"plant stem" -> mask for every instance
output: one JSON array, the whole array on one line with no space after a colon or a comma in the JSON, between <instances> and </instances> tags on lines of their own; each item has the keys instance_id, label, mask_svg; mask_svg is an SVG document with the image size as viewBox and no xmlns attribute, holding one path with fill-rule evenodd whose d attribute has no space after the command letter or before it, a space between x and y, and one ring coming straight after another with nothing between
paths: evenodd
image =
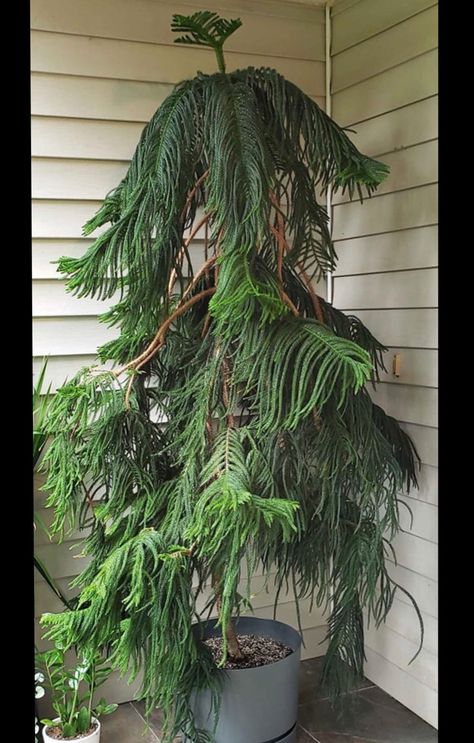
<instances>
[{"instance_id":1,"label":"plant stem","mask_svg":"<svg viewBox=\"0 0 474 743\"><path fill-rule=\"evenodd\" d=\"M301 264L297 264L299 269L302 277L310 295L314 311L317 319L321 324L325 324L324 316L322 310L321 304L317 295L312 286L311 281Z\"/></svg>"},{"instance_id":2,"label":"plant stem","mask_svg":"<svg viewBox=\"0 0 474 743\"><path fill-rule=\"evenodd\" d=\"M225 629L225 635L227 639L229 655L234 659L241 660L244 656L241 650L233 622L230 619ZM213 572L212 577L212 586L215 592L216 598L216 602L218 613L220 613L221 607L221 592L220 588L221 578L218 573Z\"/></svg>"},{"instance_id":3,"label":"plant stem","mask_svg":"<svg viewBox=\"0 0 474 743\"><path fill-rule=\"evenodd\" d=\"M241 659L244 657L239 645L236 632L232 620L230 620L227 625L224 631L227 639L229 655L235 659ZM222 601L221 596L222 594L220 586L221 582L221 577L215 570L212 573L211 583L216 597L216 605L218 613L220 615ZM225 403L227 407L229 402L228 391L228 382L227 378L228 370L227 359L224 363L223 395ZM212 420L208 418L208 433L209 443L211 443L213 437L212 430ZM228 419L228 428L233 427L234 423L234 419L232 415Z\"/></svg>"},{"instance_id":4,"label":"plant stem","mask_svg":"<svg viewBox=\"0 0 474 743\"><path fill-rule=\"evenodd\" d=\"M185 304L181 305L170 315L157 332L156 336L144 352L138 357L120 369L113 373L118 376L131 367L136 372L150 360L164 344L165 337L168 330L173 321L197 302L206 297L213 295L215 292L215 288L211 287L190 298ZM135 378L135 374L132 374L128 384L125 396L125 408L130 409L130 397L132 388Z\"/></svg>"},{"instance_id":5,"label":"plant stem","mask_svg":"<svg viewBox=\"0 0 474 743\"><path fill-rule=\"evenodd\" d=\"M165 320L158 330L154 338L144 352L124 366L114 372L115 376L119 376L127 370L133 368L137 370L148 361L161 344L172 322L180 316L198 301L215 293L215 287L211 287L190 298L186 303L178 305L174 312Z\"/></svg>"},{"instance_id":6,"label":"plant stem","mask_svg":"<svg viewBox=\"0 0 474 743\"><path fill-rule=\"evenodd\" d=\"M46 663L45 668L47 675L52 698L52 706L55 711L58 715L61 721L62 716L60 702L55 700L54 695L55 690L54 689L52 678L49 667L48 663ZM63 702L65 708L65 693L64 695Z\"/></svg>"},{"instance_id":7,"label":"plant stem","mask_svg":"<svg viewBox=\"0 0 474 743\"><path fill-rule=\"evenodd\" d=\"M77 701L78 692L79 686L79 679L76 679L77 683L76 687L74 691L74 694L72 702L71 711L69 719L69 724L72 724L72 722L74 714Z\"/></svg>"},{"instance_id":8,"label":"plant stem","mask_svg":"<svg viewBox=\"0 0 474 743\"><path fill-rule=\"evenodd\" d=\"M217 59L218 66L221 73L225 73L226 70L222 46L220 47L214 47Z\"/></svg>"},{"instance_id":9,"label":"plant stem","mask_svg":"<svg viewBox=\"0 0 474 743\"><path fill-rule=\"evenodd\" d=\"M89 686L89 691L90 695L88 707L89 717L90 724L92 719L92 711L93 697L95 689L95 662L93 662L91 672L91 680Z\"/></svg>"},{"instance_id":10,"label":"plant stem","mask_svg":"<svg viewBox=\"0 0 474 743\"><path fill-rule=\"evenodd\" d=\"M244 656L240 648L236 632L232 620L230 620L227 626L225 631L227 639L229 651L230 656L234 659L243 659Z\"/></svg>"}]
</instances>

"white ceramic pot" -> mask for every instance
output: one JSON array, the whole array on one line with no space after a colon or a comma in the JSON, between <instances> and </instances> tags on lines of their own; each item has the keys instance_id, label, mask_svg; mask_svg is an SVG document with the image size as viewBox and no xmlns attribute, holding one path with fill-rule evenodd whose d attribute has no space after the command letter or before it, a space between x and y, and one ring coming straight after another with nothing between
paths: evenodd
<instances>
[{"instance_id":1,"label":"white ceramic pot","mask_svg":"<svg viewBox=\"0 0 474 743\"><path fill-rule=\"evenodd\" d=\"M97 723L97 726L93 732L86 736L72 739L67 739L72 743L77 740L80 743L100 743L100 732L101 728L100 723L96 718L92 717L92 722ZM47 726L45 726L42 731L44 743L60 743L61 739L54 738L50 736L47 732ZM60 719L58 718L52 722L56 722Z\"/></svg>"}]
</instances>

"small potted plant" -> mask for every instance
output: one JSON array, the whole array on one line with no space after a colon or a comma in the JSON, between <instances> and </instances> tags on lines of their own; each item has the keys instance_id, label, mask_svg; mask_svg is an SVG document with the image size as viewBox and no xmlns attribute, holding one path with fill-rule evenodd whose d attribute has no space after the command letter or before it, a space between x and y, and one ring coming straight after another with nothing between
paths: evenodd
<instances>
[{"instance_id":1,"label":"small potted plant","mask_svg":"<svg viewBox=\"0 0 474 743\"><path fill-rule=\"evenodd\" d=\"M100 654L84 655L73 669L65 668L64 650L57 646L53 649L36 655L38 671L35 678L42 681L50 691L52 706L57 715L54 719L42 718L44 743L53 743L58 740L79 741L83 743L99 743L101 726L99 720L100 715L112 713L117 708L118 704L107 704L103 697L93 708L94 692L109 676L111 669Z\"/></svg>"}]
</instances>

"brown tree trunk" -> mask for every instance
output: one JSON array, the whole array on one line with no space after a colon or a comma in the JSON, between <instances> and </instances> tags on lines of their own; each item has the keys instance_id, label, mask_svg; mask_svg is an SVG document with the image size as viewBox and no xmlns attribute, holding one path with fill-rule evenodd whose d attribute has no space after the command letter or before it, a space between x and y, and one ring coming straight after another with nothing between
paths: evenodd
<instances>
[{"instance_id":1,"label":"brown tree trunk","mask_svg":"<svg viewBox=\"0 0 474 743\"><path fill-rule=\"evenodd\" d=\"M228 652L231 658L235 660L242 659L244 656L240 648L235 628L231 619L225 629L228 646ZM213 573L212 578L212 586L216 596L216 602L218 613L220 613L221 607L221 601L219 584L221 579L217 574Z\"/></svg>"}]
</instances>

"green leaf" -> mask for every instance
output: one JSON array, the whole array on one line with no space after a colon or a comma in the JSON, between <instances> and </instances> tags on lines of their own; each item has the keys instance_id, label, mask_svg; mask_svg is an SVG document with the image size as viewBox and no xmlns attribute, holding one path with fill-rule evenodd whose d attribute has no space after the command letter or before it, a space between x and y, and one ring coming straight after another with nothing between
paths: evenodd
<instances>
[{"instance_id":1,"label":"green leaf","mask_svg":"<svg viewBox=\"0 0 474 743\"><path fill-rule=\"evenodd\" d=\"M77 728L78 732L84 732L89 729L91 723L91 719L89 711L86 707L82 707L79 711L77 718Z\"/></svg>"},{"instance_id":2,"label":"green leaf","mask_svg":"<svg viewBox=\"0 0 474 743\"><path fill-rule=\"evenodd\" d=\"M48 727L53 727L59 723L54 723L53 720L52 720L48 718L44 718L40 720L42 724Z\"/></svg>"},{"instance_id":3,"label":"green leaf","mask_svg":"<svg viewBox=\"0 0 474 743\"><path fill-rule=\"evenodd\" d=\"M61 725L62 729L63 737L72 737L76 735L78 731L79 732L77 727L75 723L66 722Z\"/></svg>"}]
</instances>

